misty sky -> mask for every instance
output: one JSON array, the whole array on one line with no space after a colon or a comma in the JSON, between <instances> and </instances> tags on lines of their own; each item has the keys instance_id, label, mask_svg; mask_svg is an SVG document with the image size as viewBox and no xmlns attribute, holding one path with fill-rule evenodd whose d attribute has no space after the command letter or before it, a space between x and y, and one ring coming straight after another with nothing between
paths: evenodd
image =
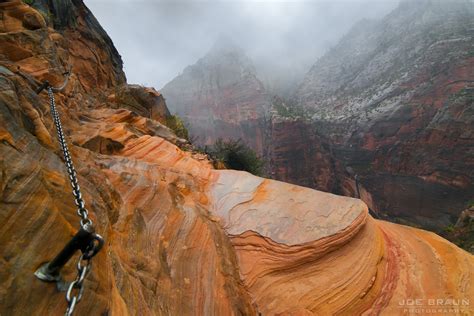
<instances>
[{"instance_id":1,"label":"misty sky","mask_svg":"<svg viewBox=\"0 0 474 316\"><path fill-rule=\"evenodd\" d=\"M84 0L87 5L108 33L122 56L126 75L129 83L137 83L155 87L159 89L176 76L187 66L194 63L207 52L219 36L227 36L244 49L256 65L259 75L264 82L270 77L295 77L303 75L315 61L347 32L354 23L363 18L381 18L397 6L399 0L324 0L288 1L216 0L212 1L186 0L163 1L159 0Z\"/></svg>"}]
</instances>

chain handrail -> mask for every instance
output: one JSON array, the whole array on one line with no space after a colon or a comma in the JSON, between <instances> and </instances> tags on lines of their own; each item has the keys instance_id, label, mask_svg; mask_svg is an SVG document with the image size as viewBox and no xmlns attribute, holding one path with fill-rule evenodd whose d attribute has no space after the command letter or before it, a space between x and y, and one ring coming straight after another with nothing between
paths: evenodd
<instances>
[{"instance_id":1,"label":"chain handrail","mask_svg":"<svg viewBox=\"0 0 474 316\"><path fill-rule=\"evenodd\" d=\"M53 261L42 266L35 274L40 279L46 281L53 281L57 282L61 281L59 272L63 265L67 262L74 252L80 249L82 252L77 261L77 271L75 279L68 285L66 293L66 299L68 306L65 313L66 316L72 315L75 309L76 305L82 298L84 290L83 283L90 271L92 262L91 260L98 252L102 247L104 242L102 237L94 232L93 223L89 217L89 213L85 206L85 202L83 198L78 182L77 175L68 147L64 134L60 117L56 107L54 92L59 92L65 88L69 80L70 72L65 72L66 78L63 84L57 88L52 86L46 80L37 90L37 94L46 88L50 102L50 110L56 130L59 143L64 159L72 189L75 204L77 207L77 214L80 218L80 230Z\"/></svg>"},{"instance_id":2,"label":"chain handrail","mask_svg":"<svg viewBox=\"0 0 474 316\"><path fill-rule=\"evenodd\" d=\"M93 225L92 220L88 216L88 211L85 207L85 203L82 196L78 182L77 178L77 174L73 164L66 140L65 139L59 114L57 111L55 104L55 100L53 91L53 87L48 86L47 90L50 101L50 105L51 113L56 129L58 138L65 162L71 185L75 203L78 208L77 211L78 216L81 217L80 223L83 228L87 225Z\"/></svg>"}]
</instances>

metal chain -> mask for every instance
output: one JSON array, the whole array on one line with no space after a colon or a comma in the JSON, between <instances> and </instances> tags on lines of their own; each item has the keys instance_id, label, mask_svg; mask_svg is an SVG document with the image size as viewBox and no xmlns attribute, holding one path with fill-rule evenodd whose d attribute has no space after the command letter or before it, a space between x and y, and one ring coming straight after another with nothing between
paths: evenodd
<instances>
[{"instance_id":1,"label":"metal chain","mask_svg":"<svg viewBox=\"0 0 474 316\"><path fill-rule=\"evenodd\" d=\"M74 167L64 135L60 118L56 108L54 95L52 86L48 86L47 90L50 101L51 114L56 128L58 138L65 162L71 185L75 203L78 208L77 211L78 216L81 218L80 223L81 227L85 229L93 224L92 220L88 217L88 212L85 206L77 179L77 174ZM77 265L77 274L75 280L69 284L66 294L66 298L68 305L65 315L69 316L73 314L76 304L81 300L84 290L83 283L90 270L92 256L86 251L80 255ZM81 264L85 261L85 265Z\"/></svg>"},{"instance_id":2,"label":"metal chain","mask_svg":"<svg viewBox=\"0 0 474 316\"><path fill-rule=\"evenodd\" d=\"M55 100L52 86L48 86L47 90L50 101L51 114L55 125L60 146L62 150L66 165L69 178L71 185L75 203L78 208L77 211L78 216L81 217L80 223L83 228L89 225L93 224L91 220L88 216L88 211L85 207L85 203L82 197L79 184L78 185L77 175L69 151L67 143L65 139L59 114L56 109Z\"/></svg>"},{"instance_id":3,"label":"metal chain","mask_svg":"<svg viewBox=\"0 0 474 316\"><path fill-rule=\"evenodd\" d=\"M91 258L84 259L85 254L81 254L78 260L77 265L77 274L75 280L71 282L66 293L66 300L68 304L68 307L66 311L65 316L70 316L73 314L76 304L81 300L84 290L83 283L88 274L89 274L92 262L91 263ZM81 265L83 261L85 261L85 265ZM73 295L74 290L75 290L75 294Z\"/></svg>"}]
</instances>

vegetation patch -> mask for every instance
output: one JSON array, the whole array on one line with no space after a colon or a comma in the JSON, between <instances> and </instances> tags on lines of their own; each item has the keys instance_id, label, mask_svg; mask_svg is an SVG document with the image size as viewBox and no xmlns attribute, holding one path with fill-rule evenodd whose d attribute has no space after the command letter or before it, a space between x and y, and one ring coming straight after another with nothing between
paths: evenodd
<instances>
[{"instance_id":1,"label":"vegetation patch","mask_svg":"<svg viewBox=\"0 0 474 316\"><path fill-rule=\"evenodd\" d=\"M467 208L471 208L474 207L474 200L469 200L467 203Z\"/></svg>"},{"instance_id":2,"label":"vegetation patch","mask_svg":"<svg viewBox=\"0 0 474 316\"><path fill-rule=\"evenodd\" d=\"M282 117L293 118L304 118L309 115L305 112L305 111L303 107L299 106L294 103L290 101L286 101L279 97L274 97L272 101L272 105L274 110L276 110L277 114Z\"/></svg>"},{"instance_id":3,"label":"vegetation patch","mask_svg":"<svg viewBox=\"0 0 474 316\"><path fill-rule=\"evenodd\" d=\"M240 140L228 140L218 139L213 146L207 147L203 149L214 161L215 167L220 168L224 166L229 169L232 169L246 171L258 176L263 175L263 168L264 164L262 159L249 147Z\"/></svg>"},{"instance_id":4,"label":"vegetation patch","mask_svg":"<svg viewBox=\"0 0 474 316\"><path fill-rule=\"evenodd\" d=\"M463 227L455 227L454 225L450 225L443 229L443 231L440 235L445 238L452 242L461 248L473 254L474 254L474 222L472 220Z\"/></svg>"},{"instance_id":5,"label":"vegetation patch","mask_svg":"<svg viewBox=\"0 0 474 316\"><path fill-rule=\"evenodd\" d=\"M171 115L166 118L166 126L173 130L177 137L189 140L189 133L183 121L179 116L175 115Z\"/></svg>"},{"instance_id":6,"label":"vegetation patch","mask_svg":"<svg viewBox=\"0 0 474 316\"><path fill-rule=\"evenodd\" d=\"M449 225L443 229L440 235L449 240L458 246L464 249L474 255L474 216L473 218L474 210L474 201L470 200L468 203L468 208L462 212L456 224Z\"/></svg>"}]
</instances>

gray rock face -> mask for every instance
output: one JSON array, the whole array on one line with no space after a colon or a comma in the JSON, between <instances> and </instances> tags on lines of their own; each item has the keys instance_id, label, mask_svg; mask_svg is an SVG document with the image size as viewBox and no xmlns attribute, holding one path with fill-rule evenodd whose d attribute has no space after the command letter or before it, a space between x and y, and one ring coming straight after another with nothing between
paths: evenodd
<instances>
[{"instance_id":1,"label":"gray rock face","mask_svg":"<svg viewBox=\"0 0 474 316\"><path fill-rule=\"evenodd\" d=\"M474 63L473 52L474 8L470 1L403 1L399 7L379 22L361 21L331 51L316 62L295 94L300 105L310 112L316 129L323 139L332 145L332 153L337 167L334 176L340 184L347 183L346 166L353 169L366 193L366 202L375 210L392 219L431 228L443 227L456 218L474 192L474 112L473 97ZM338 189L353 195L347 184Z\"/></svg>"},{"instance_id":2,"label":"gray rock face","mask_svg":"<svg viewBox=\"0 0 474 316\"><path fill-rule=\"evenodd\" d=\"M446 72L450 66L460 64L472 54L472 35L474 12L472 4L468 1L437 1L426 0L412 2L408 1L402 2L399 7L381 21L362 20L327 54L318 60L308 73L295 94L300 104L314 111L315 118L331 121L355 121L360 125L390 114L413 97L415 90L422 91L430 86L432 80Z\"/></svg>"}]
</instances>

